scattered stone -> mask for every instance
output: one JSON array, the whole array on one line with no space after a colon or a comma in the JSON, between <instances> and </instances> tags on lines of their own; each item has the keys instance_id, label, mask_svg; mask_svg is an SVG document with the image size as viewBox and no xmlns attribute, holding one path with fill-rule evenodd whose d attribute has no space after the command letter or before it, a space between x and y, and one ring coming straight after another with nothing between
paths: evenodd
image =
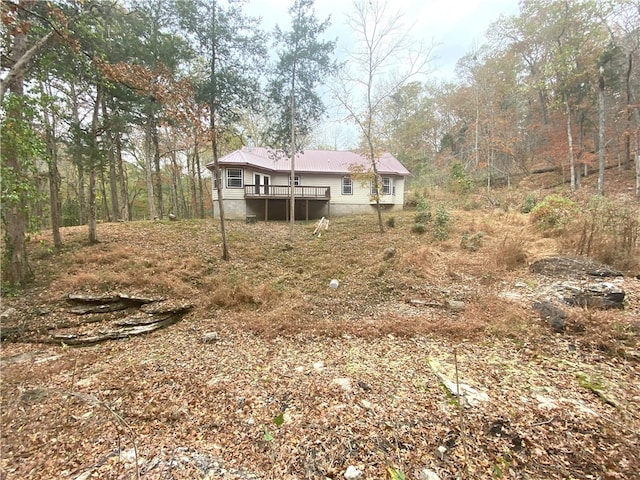
<instances>
[{"instance_id":1,"label":"scattered stone","mask_svg":"<svg viewBox=\"0 0 640 480\"><path fill-rule=\"evenodd\" d=\"M390 259L394 257L396 255L396 251L395 247L389 247L385 249L383 254L383 258L385 261Z\"/></svg>"},{"instance_id":2,"label":"scattered stone","mask_svg":"<svg viewBox=\"0 0 640 480\"><path fill-rule=\"evenodd\" d=\"M313 364L313 368L318 372L324 370L325 366L324 362L322 361L318 361Z\"/></svg>"},{"instance_id":3,"label":"scattered stone","mask_svg":"<svg viewBox=\"0 0 640 480\"><path fill-rule=\"evenodd\" d=\"M465 310L465 303L461 301L452 300L448 300L447 299L446 304L447 309L453 312L460 312L464 310Z\"/></svg>"},{"instance_id":4,"label":"scattered stone","mask_svg":"<svg viewBox=\"0 0 640 480\"><path fill-rule=\"evenodd\" d=\"M465 403L471 406L476 406L481 403L488 402L490 399L488 395L484 392L474 388L467 384L461 382L457 383L451 380L443 373L444 367L435 359L429 360L429 365L434 374L436 375L443 386L454 396L460 395L465 401Z\"/></svg>"},{"instance_id":5,"label":"scattered stone","mask_svg":"<svg viewBox=\"0 0 640 480\"><path fill-rule=\"evenodd\" d=\"M373 407L372 403L364 399L362 399L360 403L361 403L362 407L366 409L367 410L372 410L373 408Z\"/></svg>"},{"instance_id":6,"label":"scattered stone","mask_svg":"<svg viewBox=\"0 0 640 480\"><path fill-rule=\"evenodd\" d=\"M440 445L437 449L437 454L440 459L444 461L448 450L444 445Z\"/></svg>"},{"instance_id":7,"label":"scattered stone","mask_svg":"<svg viewBox=\"0 0 640 480\"><path fill-rule=\"evenodd\" d=\"M0 312L0 319L1 321L5 321L9 320L16 315L17 311L14 307L9 307Z\"/></svg>"},{"instance_id":8,"label":"scattered stone","mask_svg":"<svg viewBox=\"0 0 640 480\"><path fill-rule=\"evenodd\" d=\"M332 289L337 289L339 285L339 281L336 279L332 279L329 284L329 287Z\"/></svg>"},{"instance_id":9,"label":"scattered stone","mask_svg":"<svg viewBox=\"0 0 640 480\"><path fill-rule=\"evenodd\" d=\"M534 310L538 311L541 318L545 320L556 332L565 332L565 320L567 316L563 310L552 303L548 301L535 301L532 306Z\"/></svg>"},{"instance_id":10,"label":"scattered stone","mask_svg":"<svg viewBox=\"0 0 640 480\"><path fill-rule=\"evenodd\" d=\"M21 397L21 401L30 403L33 402L39 402L43 400L48 397L48 391L43 388L33 388L35 389L26 390L22 393Z\"/></svg>"},{"instance_id":11,"label":"scattered stone","mask_svg":"<svg viewBox=\"0 0 640 480\"><path fill-rule=\"evenodd\" d=\"M358 381L358 385L361 389L365 391L369 391L371 390L371 386L366 383L362 381Z\"/></svg>"},{"instance_id":12,"label":"scattered stone","mask_svg":"<svg viewBox=\"0 0 640 480\"><path fill-rule=\"evenodd\" d=\"M218 332L214 331L212 332L208 332L202 335L201 340L204 343L214 343L218 341L219 340L219 336Z\"/></svg>"},{"instance_id":13,"label":"scattered stone","mask_svg":"<svg viewBox=\"0 0 640 480\"><path fill-rule=\"evenodd\" d=\"M348 480L359 480L363 478L363 472L357 468L351 465L349 465L344 474L345 479Z\"/></svg>"},{"instance_id":14,"label":"scattered stone","mask_svg":"<svg viewBox=\"0 0 640 480\"><path fill-rule=\"evenodd\" d=\"M168 213L168 217L170 221L175 221L177 220L177 216L174 214L170 213L169 215Z\"/></svg>"},{"instance_id":15,"label":"scattered stone","mask_svg":"<svg viewBox=\"0 0 640 480\"><path fill-rule=\"evenodd\" d=\"M348 378L343 377L341 378L334 378L332 382L337 385L341 387L345 392L351 392L352 390L351 380Z\"/></svg>"},{"instance_id":16,"label":"scattered stone","mask_svg":"<svg viewBox=\"0 0 640 480\"><path fill-rule=\"evenodd\" d=\"M419 480L440 480L440 478L436 472L430 469L426 468L420 472L419 476Z\"/></svg>"}]
</instances>

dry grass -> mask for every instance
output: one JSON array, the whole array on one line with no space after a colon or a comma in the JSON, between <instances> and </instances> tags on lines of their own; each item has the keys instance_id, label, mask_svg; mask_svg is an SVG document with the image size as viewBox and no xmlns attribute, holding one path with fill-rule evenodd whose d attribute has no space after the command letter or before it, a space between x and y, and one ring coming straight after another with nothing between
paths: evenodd
<instances>
[{"instance_id":1,"label":"dry grass","mask_svg":"<svg viewBox=\"0 0 640 480\"><path fill-rule=\"evenodd\" d=\"M634 330L640 310L640 282L630 281L628 306L622 311L602 312L570 307L566 333L556 334L532 311L530 292L539 291L546 280L530 273L527 263L542 256L573 252L558 238L543 238L516 209L492 206L479 195L477 210L451 209L450 237L443 241L410 233L414 211L394 213L395 227L380 235L373 215L334 219L322 238L312 237L313 222L295 224L295 241L290 243L288 224L228 222L232 260L222 262L218 225L210 220L98 225L99 245L86 245L84 228L63 229L65 247L56 252L46 234L33 239L29 246L37 283L14 298L2 299L35 322L51 323L69 312L59 299L69 291L102 292L122 290L189 301L195 308L176 325L151 334L74 350L53 345L4 344L2 385L3 464L18 479L76 477L95 467L94 478L134 478L133 466L124 454L136 439L145 478L203 478L199 464L181 461L192 453L216 456L228 467L257 472L261 478L342 478L347 465L363 465L366 478L387 478L388 468L401 466L408 478L418 478L421 468L434 467L443 478L455 477L492 478L510 459L509 476L526 478L585 478L610 464L611 478L629 478L638 471L637 450L637 334ZM451 367L456 357L463 382L488 393L490 402L466 410L467 439L474 453L465 463L459 439L459 410L434 374L431 359ZM625 408L615 409L578 383L577 375L606 384L605 395ZM130 425L132 434L116 424L103 405L108 405ZM462 237L483 233L476 249L463 248ZM201 334L215 330L220 335L216 343L201 342ZM66 392L80 392L103 403L82 402ZM452 438L448 459L437 456L438 448ZM347 392L334 382L349 377L354 390ZM553 411L540 403L541 396L558 403ZM496 424L505 426L506 436L491 434ZM288 418L279 428L272 419L282 413ZM327 286L334 277L341 285L335 290ZM263 440L268 427L274 439ZM111 452L120 452L96 467ZM384 255L393 246L396 255Z\"/></svg>"},{"instance_id":2,"label":"dry grass","mask_svg":"<svg viewBox=\"0 0 640 480\"><path fill-rule=\"evenodd\" d=\"M565 238L546 238L529 223L529 217L511 208L498 208L488 205L478 210L451 209L450 237L438 242L429 235L411 235L414 211L394 212L395 226L380 235L373 216L335 218L321 238L311 236L315 222L296 224L294 244L289 245L289 225L275 222L248 225L242 222L229 222L230 262L220 261L220 235L213 221L149 222L98 225L100 244L89 246L84 241L84 230L76 227L62 230L68 248L56 252L45 235L30 243L39 284L53 302L70 291L107 291L130 290L188 300L195 305L196 315L207 318L212 316L230 325L268 337L305 334L331 336L437 335L456 339L488 336L527 336L527 325L533 323L527 302L516 305L495 296L518 279L529 277L528 262L548 254L571 253L575 245ZM444 305L449 299L466 302L465 312L453 313L445 309L405 307L413 299ZM443 192L437 192L430 204L447 200ZM341 282L338 290L330 290L327 284L334 278ZM385 260L383 253L389 247L395 248L395 256ZM464 245L464 237L477 240L472 249ZM504 193L509 205L522 200Z\"/></svg>"}]
</instances>

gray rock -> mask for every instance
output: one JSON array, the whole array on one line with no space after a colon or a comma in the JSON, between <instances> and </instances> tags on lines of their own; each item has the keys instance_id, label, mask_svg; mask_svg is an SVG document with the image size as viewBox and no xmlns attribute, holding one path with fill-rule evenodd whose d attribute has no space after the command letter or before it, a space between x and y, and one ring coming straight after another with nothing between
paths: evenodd
<instances>
[{"instance_id":1,"label":"gray rock","mask_svg":"<svg viewBox=\"0 0 640 480\"><path fill-rule=\"evenodd\" d=\"M465 308L465 303L461 301L452 300L448 300L447 299L446 304L447 309L453 312L459 312L464 310Z\"/></svg>"},{"instance_id":2,"label":"gray rock","mask_svg":"<svg viewBox=\"0 0 640 480\"><path fill-rule=\"evenodd\" d=\"M574 289L573 294L563 297L564 302L572 306L579 306L587 308L608 309L620 309L624 308L624 303L625 293L623 289L609 282L599 282L580 288Z\"/></svg>"},{"instance_id":3,"label":"gray rock","mask_svg":"<svg viewBox=\"0 0 640 480\"><path fill-rule=\"evenodd\" d=\"M344 474L344 478L347 480L359 480L363 478L363 472L357 468L351 465L349 465Z\"/></svg>"},{"instance_id":4,"label":"gray rock","mask_svg":"<svg viewBox=\"0 0 640 480\"><path fill-rule=\"evenodd\" d=\"M419 476L419 480L440 480L440 478L436 472L430 469L426 468L420 472Z\"/></svg>"},{"instance_id":5,"label":"gray rock","mask_svg":"<svg viewBox=\"0 0 640 480\"><path fill-rule=\"evenodd\" d=\"M17 311L14 307L10 307L8 308L7 308L1 312L0 313L0 320L4 321L9 320L14 316L16 315Z\"/></svg>"},{"instance_id":6,"label":"gray rock","mask_svg":"<svg viewBox=\"0 0 640 480\"><path fill-rule=\"evenodd\" d=\"M396 251L395 247L389 247L384 250L383 257L384 260L388 260L392 258L396 255Z\"/></svg>"},{"instance_id":7,"label":"gray rock","mask_svg":"<svg viewBox=\"0 0 640 480\"><path fill-rule=\"evenodd\" d=\"M546 321L556 332L564 332L565 328L565 320L567 316L563 310L549 301L535 301L532 306L534 310L538 311L540 317Z\"/></svg>"},{"instance_id":8,"label":"gray rock","mask_svg":"<svg viewBox=\"0 0 640 480\"><path fill-rule=\"evenodd\" d=\"M209 332L202 335L201 340L204 343L214 343L218 341L219 340L219 336L218 332L214 331L213 332Z\"/></svg>"}]
</instances>

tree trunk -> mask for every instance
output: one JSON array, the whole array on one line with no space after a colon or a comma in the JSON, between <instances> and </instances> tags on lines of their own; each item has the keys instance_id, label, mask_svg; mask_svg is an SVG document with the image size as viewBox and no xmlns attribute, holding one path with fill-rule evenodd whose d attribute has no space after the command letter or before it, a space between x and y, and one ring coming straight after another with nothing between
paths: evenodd
<instances>
[{"instance_id":1,"label":"tree trunk","mask_svg":"<svg viewBox=\"0 0 640 480\"><path fill-rule=\"evenodd\" d=\"M150 115L147 119L145 135L145 160L146 182L148 202L149 214L151 220L157 219L157 216L155 206L155 200L153 180L153 155L152 126Z\"/></svg>"},{"instance_id":2,"label":"tree trunk","mask_svg":"<svg viewBox=\"0 0 640 480\"><path fill-rule=\"evenodd\" d=\"M120 210L118 196L116 166L115 137L120 126L117 126L111 130L105 133L107 140L107 156L109 167L109 181L112 217L115 222L120 218ZM106 98L102 101L103 118L106 119L108 114Z\"/></svg>"},{"instance_id":3,"label":"tree trunk","mask_svg":"<svg viewBox=\"0 0 640 480\"><path fill-rule=\"evenodd\" d=\"M27 222L27 212L24 200L21 195L18 201L7 206L3 206L6 229L5 240L5 255L7 266L5 278L11 285L21 285L32 279L32 275L28 262L25 241ZM11 148L4 152L4 167L11 170L16 179L21 179L23 175L22 165L17 149ZM19 101L23 101L24 90L24 72L22 69L13 77L8 85L10 93L16 96ZM13 48L14 58L21 58L27 52L26 33L16 33ZM22 111L19 107L11 110L9 114L17 124L22 122Z\"/></svg>"},{"instance_id":4,"label":"tree trunk","mask_svg":"<svg viewBox=\"0 0 640 480\"><path fill-rule=\"evenodd\" d=\"M598 85L599 85L598 94L598 115L599 119L598 136L598 161L599 169L597 187L597 193L600 195L604 195L604 182L605 160L605 109L604 90L605 86L603 74L600 74Z\"/></svg>"},{"instance_id":5,"label":"tree trunk","mask_svg":"<svg viewBox=\"0 0 640 480\"><path fill-rule=\"evenodd\" d=\"M198 216L197 199L197 193L195 167L196 162L195 158L197 151L197 145L194 144L194 150L193 154L187 157L188 179L188 186L190 198L189 207L189 214L191 218L195 218ZM196 141L197 144L197 138Z\"/></svg>"},{"instance_id":6,"label":"tree trunk","mask_svg":"<svg viewBox=\"0 0 640 480\"><path fill-rule=\"evenodd\" d=\"M197 177L198 183L198 197L199 215L201 219L205 218L204 198L203 187L203 181L202 177L199 150L197 143L196 142L195 161L196 159L195 169Z\"/></svg>"},{"instance_id":7,"label":"tree trunk","mask_svg":"<svg viewBox=\"0 0 640 480\"><path fill-rule=\"evenodd\" d=\"M173 147L170 155L172 180L171 185L171 206L173 214L179 217L183 216L183 212L180 211L179 184L180 180L179 171L176 158L175 149L174 151Z\"/></svg>"},{"instance_id":8,"label":"tree trunk","mask_svg":"<svg viewBox=\"0 0 640 480\"><path fill-rule=\"evenodd\" d=\"M120 218L124 220L132 221L129 205L127 182L125 165L123 161L122 152L122 144L120 131L115 132L115 144L117 160L118 180L122 201L122 207Z\"/></svg>"},{"instance_id":9,"label":"tree trunk","mask_svg":"<svg viewBox=\"0 0 640 480\"><path fill-rule=\"evenodd\" d=\"M624 167L626 170L630 170L631 154L631 138L633 111L632 113L633 96L631 88L631 77L633 65L633 56L630 50L627 54L627 69L625 75L625 79L627 119L627 132L625 136L625 148Z\"/></svg>"},{"instance_id":10,"label":"tree trunk","mask_svg":"<svg viewBox=\"0 0 640 480\"><path fill-rule=\"evenodd\" d=\"M107 223L113 221L109 207L107 191L104 171L99 167L100 177L100 181L102 204L103 214L100 218L106 219Z\"/></svg>"},{"instance_id":11,"label":"tree trunk","mask_svg":"<svg viewBox=\"0 0 640 480\"><path fill-rule=\"evenodd\" d=\"M160 164L160 154L158 130L155 117L152 120L153 124L152 133L153 144L154 150L153 154L154 162L154 174L155 182L154 186L157 197L157 214L160 220L162 220L164 216L164 210L162 190L162 182Z\"/></svg>"},{"instance_id":12,"label":"tree trunk","mask_svg":"<svg viewBox=\"0 0 640 480\"><path fill-rule=\"evenodd\" d=\"M43 121L45 128L46 143L49 155L48 164L50 213L53 242L55 247L58 248L62 246L60 227L61 223L59 194L60 184L60 177L57 162L57 143L55 127L56 121L54 114L43 107ZM45 86L42 82L40 87L44 93L46 87L47 95L52 96L50 85ZM49 113L51 113L51 117L49 117Z\"/></svg>"},{"instance_id":13,"label":"tree trunk","mask_svg":"<svg viewBox=\"0 0 640 480\"><path fill-rule=\"evenodd\" d=\"M567 135L569 160L570 172L570 177L571 191L576 191L575 166L572 129L571 114L570 107L568 101L565 101L566 110L567 116Z\"/></svg>"},{"instance_id":14,"label":"tree trunk","mask_svg":"<svg viewBox=\"0 0 640 480\"><path fill-rule=\"evenodd\" d=\"M295 110L295 65L294 70L290 97L291 107L291 149L290 182L289 180L290 188L290 242L294 242L295 210L295 168L296 146Z\"/></svg>"},{"instance_id":15,"label":"tree trunk","mask_svg":"<svg viewBox=\"0 0 640 480\"><path fill-rule=\"evenodd\" d=\"M92 138L92 148L88 155L90 155L89 162L90 167L89 176L89 200L88 233L88 240L90 244L98 243L97 232L96 203L96 181L97 171L99 166L97 157L99 153L97 149L98 143L98 130L99 112L102 96L102 85L98 82L96 85L96 98L93 111L91 128Z\"/></svg>"},{"instance_id":16,"label":"tree trunk","mask_svg":"<svg viewBox=\"0 0 640 480\"><path fill-rule=\"evenodd\" d=\"M87 222L87 210L85 193L84 174L84 165L80 145L79 143L73 151L73 162L76 167L78 172L77 197L79 209L79 223L83 225ZM76 93L75 84L71 81L70 86L72 105L72 116L74 124L79 128L80 120L78 102L78 97Z\"/></svg>"},{"instance_id":17,"label":"tree trunk","mask_svg":"<svg viewBox=\"0 0 640 480\"><path fill-rule=\"evenodd\" d=\"M210 79L212 90L212 94L209 107L210 111L210 130L212 141L212 148L214 167L214 173L217 180L217 190L222 242L222 259L228 261L230 258L227 241L223 196L222 191L223 180L219 163L217 135L215 118L217 106L216 96L217 92L216 69L216 57L217 53L216 48L216 0L212 0L211 18L212 30L213 34L211 40L211 58Z\"/></svg>"}]
</instances>

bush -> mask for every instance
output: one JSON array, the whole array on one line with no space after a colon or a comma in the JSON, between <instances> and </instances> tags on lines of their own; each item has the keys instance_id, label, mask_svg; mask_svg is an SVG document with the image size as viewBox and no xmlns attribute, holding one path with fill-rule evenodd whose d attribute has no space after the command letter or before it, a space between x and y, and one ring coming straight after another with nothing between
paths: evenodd
<instances>
[{"instance_id":1,"label":"bush","mask_svg":"<svg viewBox=\"0 0 640 480\"><path fill-rule=\"evenodd\" d=\"M474 252L478 250L481 246L483 237L487 234L481 231L471 235L467 233L463 234L461 240L460 245L462 249L467 250Z\"/></svg>"},{"instance_id":2,"label":"bush","mask_svg":"<svg viewBox=\"0 0 640 480\"><path fill-rule=\"evenodd\" d=\"M510 271L516 269L521 266L526 265L527 261L527 255L525 249L525 240L521 237L512 238L506 237L496 255L496 264L505 268Z\"/></svg>"},{"instance_id":3,"label":"bush","mask_svg":"<svg viewBox=\"0 0 640 480\"><path fill-rule=\"evenodd\" d=\"M530 193L525 198L520 209L522 213L527 214L531 212L534 208L536 206L537 200L535 195Z\"/></svg>"},{"instance_id":4,"label":"bush","mask_svg":"<svg viewBox=\"0 0 640 480\"><path fill-rule=\"evenodd\" d=\"M426 224L431 222L432 216L431 211L427 210L423 210L416 213L414 220L417 223L421 223Z\"/></svg>"},{"instance_id":5,"label":"bush","mask_svg":"<svg viewBox=\"0 0 640 480\"><path fill-rule=\"evenodd\" d=\"M387 227L392 228L396 227L395 226L395 217L390 217L386 220L385 224L386 222Z\"/></svg>"},{"instance_id":6,"label":"bush","mask_svg":"<svg viewBox=\"0 0 640 480\"><path fill-rule=\"evenodd\" d=\"M436 212L435 220L434 225L435 223L434 237L439 240L446 240L449 236L449 231L450 215L443 205L440 205Z\"/></svg>"},{"instance_id":7,"label":"bush","mask_svg":"<svg viewBox=\"0 0 640 480\"><path fill-rule=\"evenodd\" d=\"M544 233L555 235L561 234L565 228L577 211L577 204L571 200L561 196L553 194L546 197L531 210L530 217L531 221L538 229Z\"/></svg>"},{"instance_id":8,"label":"bush","mask_svg":"<svg viewBox=\"0 0 640 480\"><path fill-rule=\"evenodd\" d=\"M609 265L624 269L632 269L640 266L640 253L638 249L640 245L640 216L637 207L629 206L615 202L602 196L594 196L587 204L574 218L572 222L576 254L589 256Z\"/></svg>"},{"instance_id":9,"label":"bush","mask_svg":"<svg viewBox=\"0 0 640 480\"><path fill-rule=\"evenodd\" d=\"M426 229L426 228L425 224L421 223L414 223L411 229L412 232L414 233L421 234L425 233Z\"/></svg>"},{"instance_id":10,"label":"bush","mask_svg":"<svg viewBox=\"0 0 640 480\"><path fill-rule=\"evenodd\" d=\"M457 162L451 166L451 170L449 178L449 184L451 189L455 192L463 194L469 193L473 187L473 181L468 175L465 171L464 167L461 163Z\"/></svg>"}]
</instances>

